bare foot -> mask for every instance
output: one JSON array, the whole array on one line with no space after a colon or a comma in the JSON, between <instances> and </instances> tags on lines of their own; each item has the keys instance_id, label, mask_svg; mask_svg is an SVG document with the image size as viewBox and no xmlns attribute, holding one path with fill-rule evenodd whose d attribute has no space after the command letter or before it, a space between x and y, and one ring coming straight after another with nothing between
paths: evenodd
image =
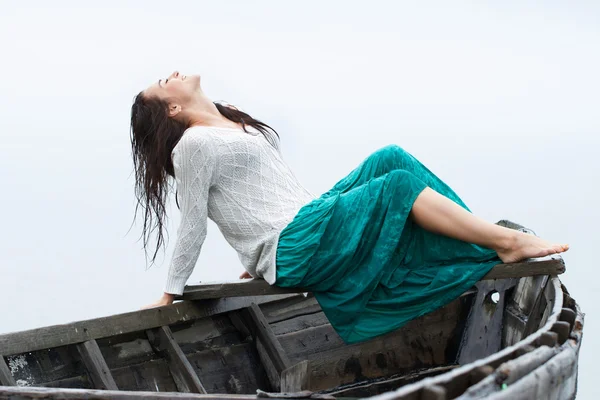
<instances>
[{"instance_id":1,"label":"bare foot","mask_svg":"<svg viewBox=\"0 0 600 400\"><path fill-rule=\"evenodd\" d=\"M513 243L508 248L500 250L496 250L499 257L505 263L513 263L525 259L537 257L541 257L553 254L565 252L569 249L569 245L554 244L546 241L534 235L521 232L515 232Z\"/></svg>"}]
</instances>

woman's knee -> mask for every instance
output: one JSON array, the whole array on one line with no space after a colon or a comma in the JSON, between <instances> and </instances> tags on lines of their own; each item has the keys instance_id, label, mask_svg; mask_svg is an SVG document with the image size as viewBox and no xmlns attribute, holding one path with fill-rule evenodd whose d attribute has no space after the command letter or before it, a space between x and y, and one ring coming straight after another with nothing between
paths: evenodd
<instances>
[{"instance_id":1,"label":"woman's knee","mask_svg":"<svg viewBox=\"0 0 600 400\"><path fill-rule=\"evenodd\" d=\"M394 144L390 144L377 150L373 154L379 161L388 165L392 167L392 169L399 169L403 168L406 163L406 161L412 158L412 156L400 146Z\"/></svg>"},{"instance_id":2,"label":"woman's knee","mask_svg":"<svg viewBox=\"0 0 600 400\"><path fill-rule=\"evenodd\" d=\"M410 171L403 169L397 169L392 171L391 171L382 177L384 182L384 190L390 193L390 196L401 198L408 198L412 197L414 193L420 193L427 185Z\"/></svg>"}]
</instances>

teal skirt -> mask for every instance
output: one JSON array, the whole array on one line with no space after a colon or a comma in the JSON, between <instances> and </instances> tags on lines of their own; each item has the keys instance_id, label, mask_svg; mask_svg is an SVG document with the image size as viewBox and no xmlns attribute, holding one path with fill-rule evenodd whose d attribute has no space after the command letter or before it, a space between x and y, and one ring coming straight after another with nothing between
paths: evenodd
<instances>
[{"instance_id":1,"label":"teal skirt","mask_svg":"<svg viewBox=\"0 0 600 400\"><path fill-rule=\"evenodd\" d=\"M408 216L417 197L426 187L430 187L470 211L456 193L415 158L400 147L391 145L376 151L326 193L301 208L291 223L281 232L277 250L276 285L282 287L298 287L312 292L335 330L346 343L361 342L389 332L456 299L478 281L495 265L501 262L495 251L424 230Z\"/></svg>"}]
</instances>

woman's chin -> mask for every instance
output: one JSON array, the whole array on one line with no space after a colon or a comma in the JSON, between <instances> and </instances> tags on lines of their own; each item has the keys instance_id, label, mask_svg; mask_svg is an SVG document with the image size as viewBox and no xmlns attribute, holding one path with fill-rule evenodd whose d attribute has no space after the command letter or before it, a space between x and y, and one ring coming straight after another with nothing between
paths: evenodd
<instances>
[{"instance_id":1,"label":"woman's chin","mask_svg":"<svg viewBox=\"0 0 600 400\"><path fill-rule=\"evenodd\" d=\"M193 87L194 89L199 90L200 90L200 75L189 75L185 76L184 82Z\"/></svg>"}]
</instances>

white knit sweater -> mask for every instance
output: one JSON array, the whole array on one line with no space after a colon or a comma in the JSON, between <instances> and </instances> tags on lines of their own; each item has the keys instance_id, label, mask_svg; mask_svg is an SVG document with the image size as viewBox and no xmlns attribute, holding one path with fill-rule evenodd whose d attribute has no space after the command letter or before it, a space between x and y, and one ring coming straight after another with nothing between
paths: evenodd
<instances>
[{"instance_id":1,"label":"white knit sweater","mask_svg":"<svg viewBox=\"0 0 600 400\"><path fill-rule=\"evenodd\" d=\"M181 221L164 291L173 294L182 294L184 287L194 268L207 232L207 217L214 221L230 245L236 250L245 269L254 277L261 277L271 284L275 284L276 252L280 232L291 222L300 208L314 198L298 181L282 158L277 136L269 131L268 139L256 129L247 126L248 134L240 129L196 126L187 129L173 150L172 155L181 215Z\"/></svg>"}]
</instances>

